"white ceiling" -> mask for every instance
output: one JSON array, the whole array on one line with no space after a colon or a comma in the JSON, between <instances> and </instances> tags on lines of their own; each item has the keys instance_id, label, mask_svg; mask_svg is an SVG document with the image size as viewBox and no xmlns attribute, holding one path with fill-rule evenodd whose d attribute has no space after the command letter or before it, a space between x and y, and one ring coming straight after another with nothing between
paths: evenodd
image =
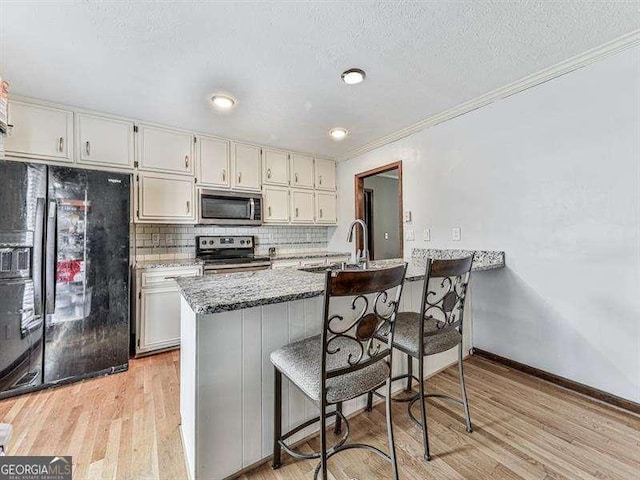
<instances>
[{"instance_id":1,"label":"white ceiling","mask_svg":"<svg viewBox=\"0 0 640 480\"><path fill-rule=\"evenodd\" d=\"M336 157L383 136L597 46L640 27L639 1L545 1L511 2L504 1L354 2L178 2L168 3L102 2L29 2L0 1L0 73L11 82L12 93L238 139ZM240 100L234 111L224 114L215 111L207 101L214 91L228 91ZM351 87L340 82L340 73L351 66L365 69L368 76L363 84ZM331 141L326 132L333 126L346 126L352 134L342 142Z\"/></svg>"}]
</instances>

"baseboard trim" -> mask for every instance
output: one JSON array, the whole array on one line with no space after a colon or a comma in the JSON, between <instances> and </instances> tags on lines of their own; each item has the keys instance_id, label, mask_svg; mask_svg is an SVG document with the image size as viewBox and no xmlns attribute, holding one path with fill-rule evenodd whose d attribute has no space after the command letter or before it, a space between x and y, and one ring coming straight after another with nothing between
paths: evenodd
<instances>
[{"instance_id":1,"label":"baseboard trim","mask_svg":"<svg viewBox=\"0 0 640 480\"><path fill-rule=\"evenodd\" d=\"M574 381L519 362L478 348L473 348L473 354L493 361L530 375L544 380L567 389L590 397L594 399L630 412L635 414L640 415L640 404L609 393Z\"/></svg>"}]
</instances>

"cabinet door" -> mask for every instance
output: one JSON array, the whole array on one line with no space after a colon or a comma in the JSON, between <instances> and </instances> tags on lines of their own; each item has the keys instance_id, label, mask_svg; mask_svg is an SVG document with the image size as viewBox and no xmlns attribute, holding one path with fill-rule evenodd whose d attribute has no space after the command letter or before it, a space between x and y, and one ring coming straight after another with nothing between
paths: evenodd
<instances>
[{"instance_id":1,"label":"cabinet door","mask_svg":"<svg viewBox=\"0 0 640 480\"><path fill-rule=\"evenodd\" d=\"M336 191L335 165L335 162L330 160L316 159L315 162L315 188L321 190Z\"/></svg>"},{"instance_id":2,"label":"cabinet door","mask_svg":"<svg viewBox=\"0 0 640 480\"><path fill-rule=\"evenodd\" d=\"M209 137L199 136L196 143L198 154L198 171L197 175L199 184L206 186L210 186L226 188L230 186L230 142L225 140Z\"/></svg>"},{"instance_id":3,"label":"cabinet door","mask_svg":"<svg viewBox=\"0 0 640 480\"><path fill-rule=\"evenodd\" d=\"M314 161L312 157L295 154L291 154L291 186L298 188L314 188Z\"/></svg>"},{"instance_id":4,"label":"cabinet door","mask_svg":"<svg viewBox=\"0 0 640 480\"><path fill-rule=\"evenodd\" d=\"M328 193L316 192L316 223L327 224L337 224L337 199L335 194Z\"/></svg>"},{"instance_id":5,"label":"cabinet door","mask_svg":"<svg viewBox=\"0 0 640 480\"><path fill-rule=\"evenodd\" d=\"M5 140L5 154L12 156L56 160L71 163L73 162L73 112L15 101L10 101L8 105L8 123L13 126Z\"/></svg>"},{"instance_id":6,"label":"cabinet door","mask_svg":"<svg viewBox=\"0 0 640 480\"><path fill-rule=\"evenodd\" d=\"M141 318L141 330L139 351L150 351L180 345L180 292L174 281L174 286L160 289L146 289L142 291L141 308L140 312Z\"/></svg>"},{"instance_id":7,"label":"cabinet door","mask_svg":"<svg viewBox=\"0 0 640 480\"><path fill-rule=\"evenodd\" d=\"M234 144L234 176L233 187L238 189L259 191L261 188L261 151L260 147L250 145L238 144Z\"/></svg>"},{"instance_id":8,"label":"cabinet door","mask_svg":"<svg viewBox=\"0 0 640 480\"><path fill-rule=\"evenodd\" d=\"M282 185L289 185L289 157L288 153L281 151L268 149L264 149L263 154L263 184Z\"/></svg>"},{"instance_id":9,"label":"cabinet door","mask_svg":"<svg viewBox=\"0 0 640 480\"><path fill-rule=\"evenodd\" d=\"M264 202L264 207L263 214L265 223L289 223L289 189L278 187L266 187L263 194Z\"/></svg>"},{"instance_id":10,"label":"cabinet door","mask_svg":"<svg viewBox=\"0 0 640 480\"><path fill-rule=\"evenodd\" d=\"M145 170L190 175L194 174L193 150L194 138L192 134L187 132L162 128L141 124L138 133L138 154L139 170Z\"/></svg>"},{"instance_id":11,"label":"cabinet door","mask_svg":"<svg viewBox=\"0 0 640 480\"><path fill-rule=\"evenodd\" d=\"M78 141L77 159L79 163L85 164L127 168L133 168L134 156L133 129L133 122L112 119L104 117L84 114L76 114L76 134Z\"/></svg>"},{"instance_id":12,"label":"cabinet door","mask_svg":"<svg viewBox=\"0 0 640 480\"><path fill-rule=\"evenodd\" d=\"M311 191L305 191L291 190L291 217L292 223L314 223L314 193Z\"/></svg>"},{"instance_id":13,"label":"cabinet door","mask_svg":"<svg viewBox=\"0 0 640 480\"><path fill-rule=\"evenodd\" d=\"M139 203L138 208L138 216L139 220L165 221L169 223L193 223L195 219L194 196L194 184L192 179L175 176L151 173L140 173L137 177Z\"/></svg>"}]
</instances>

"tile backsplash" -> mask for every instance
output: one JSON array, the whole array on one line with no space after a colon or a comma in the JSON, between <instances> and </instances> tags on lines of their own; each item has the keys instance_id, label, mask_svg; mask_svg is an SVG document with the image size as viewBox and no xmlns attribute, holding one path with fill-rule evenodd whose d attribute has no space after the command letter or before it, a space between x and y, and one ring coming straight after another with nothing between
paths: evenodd
<instances>
[{"instance_id":1,"label":"tile backsplash","mask_svg":"<svg viewBox=\"0 0 640 480\"><path fill-rule=\"evenodd\" d=\"M137 224L135 228L136 260L153 260L171 258L185 258L195 256L195 237L202 235L253 235L256 240L256 252L260 254L267 254L270 247L275 247L278 253L290 253L298 251L313 251L326 250L328 241L328 227L318 226L276 226L242 227L196 226L182 225L145 224Z\"/></svg>"}]
</instances>

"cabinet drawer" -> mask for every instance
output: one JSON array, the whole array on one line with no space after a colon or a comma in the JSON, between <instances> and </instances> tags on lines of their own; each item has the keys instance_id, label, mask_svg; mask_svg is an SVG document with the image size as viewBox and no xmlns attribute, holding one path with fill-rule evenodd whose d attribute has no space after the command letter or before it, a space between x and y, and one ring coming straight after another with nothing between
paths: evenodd
<instances>
[{"instance_id":1,"label":"cabinet drawer","mask_svg":"<svg viewBox=\"0 0 640 480\"><path fill-rule=\"evenodd\" d=\"M200 276L201 272L199 267L187 267L185 268L157 269L157 271L153 270L147 272L143 272L141 276L141 288L162 288L175 286L174 279L178 277L191 277Z\"/></svg>"}]
</instances>

